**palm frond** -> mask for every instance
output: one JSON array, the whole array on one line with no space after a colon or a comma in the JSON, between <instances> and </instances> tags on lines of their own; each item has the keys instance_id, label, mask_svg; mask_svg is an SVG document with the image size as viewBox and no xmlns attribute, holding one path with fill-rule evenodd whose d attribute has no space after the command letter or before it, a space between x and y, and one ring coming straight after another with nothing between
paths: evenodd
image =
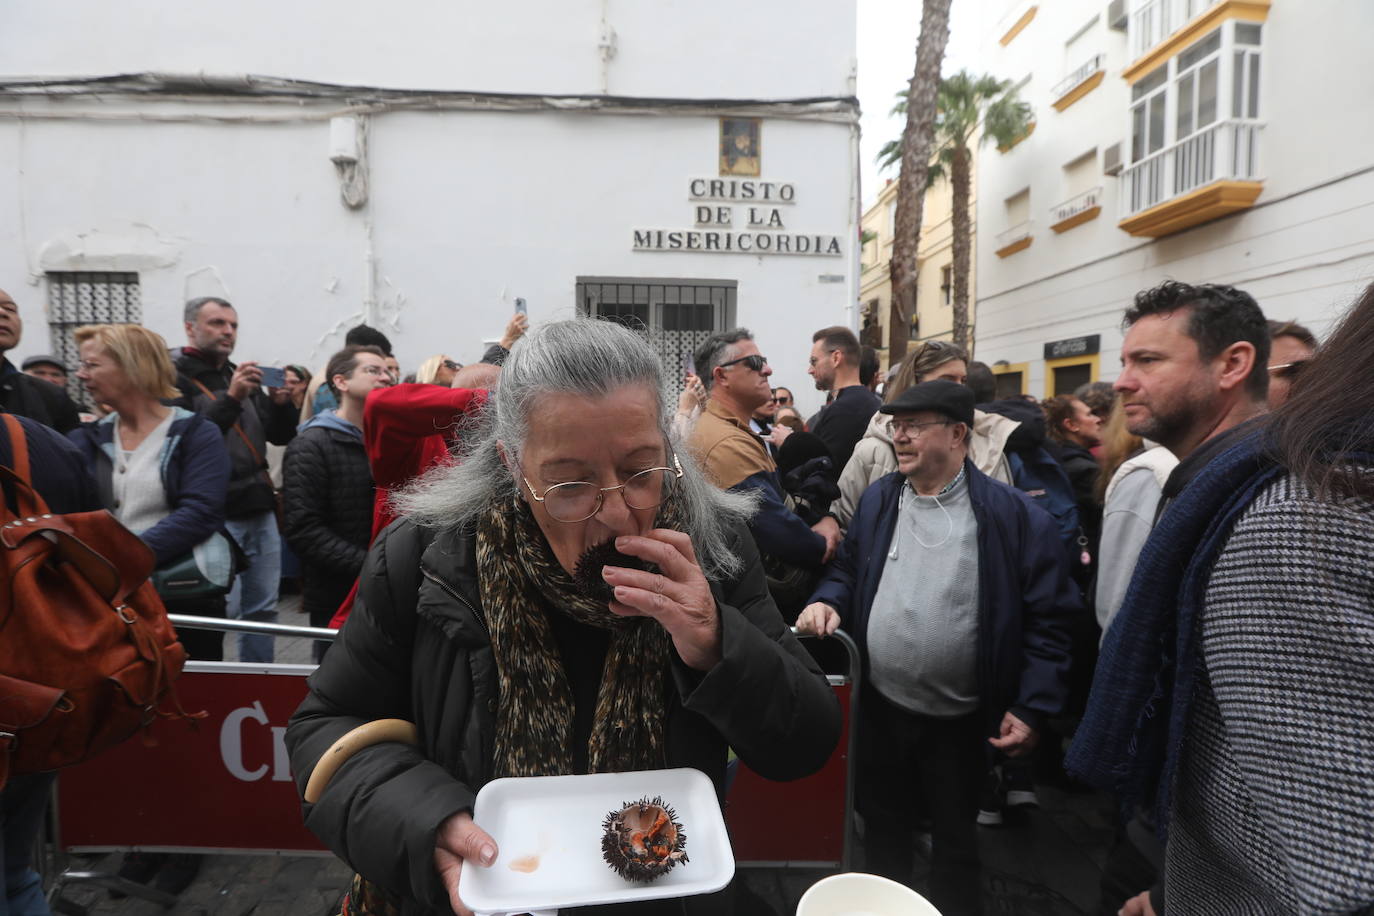
<instances>
[{"instance_id":1,"label":"palm frond","mask_svg":"<svg viewBox=\"0 0 1374 916\"><path fill-rule=\"evenodd\" d=\"M947 168L938 168L938 162L948 166L953 149L968 146L980 128L983 132L982 142L993 141L1000 147L1007 146L1026 134L1034 116L1029 104L1021 100L1009 80L1002 80L988 74L974 75L965 69L942 79L938 89L935 125L938 152L937 164L932 164L930 183L947 176ZM880 169L889 168L901 160L901 142L899 138L883 144L876 157ZM907 90L898 90L891 114L904 115L907 109Z\"/></svg>"}]
</instances>

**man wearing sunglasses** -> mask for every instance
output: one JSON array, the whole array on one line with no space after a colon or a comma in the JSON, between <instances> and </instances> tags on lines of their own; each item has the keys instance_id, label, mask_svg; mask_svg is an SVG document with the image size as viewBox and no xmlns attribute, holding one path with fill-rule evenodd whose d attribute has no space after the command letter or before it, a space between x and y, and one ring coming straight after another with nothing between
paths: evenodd
<instances>
[{"instance_id":1,"label":"man wearing sunglasses","mask_svg":"<svg viewBox=\"0 0 1374 916\"><path fill-rule=\"evenodd\" d=\"M706 408L695 426L690 443L706 473L722 489L752 491L760 496L760 507L750 526L761 553L797 566L816 568L829 560L840 538L838 524L829 516L811 527L786 506L776 464L763 440L749 427L752 415L773 397L769 381L772 371L747 329L738 328L711 336L694 354L695 368L709 394Z\"/></svg>"},{"instance_id":2,"label":"man wearing sunglasses","mask_svg":"<svg viewBox=\"0 0 1374 916\"><path fill-rule=\"evenodd\" d=\"M860 374L861 350L858 339L847 327L835 326L816 331L807 372L813 377L817 390L832 392L835 399L821 412L811 431L822 440L830 451L834 465L833 474L837 480L882 402L868 386L862 383Z\"/></svg>"},{"instance_id":3,"label":"man wearing sunglasses","mask_svg":"<svg viewBox=\"0 0 1374 916\"><path fill-rule=\"evenodd\" d=\"M1310 330L1294 321L1268 320L1271 346L1267 369L1269 377L1268 406L1275 410L1287 400L1292 384L1316 352L1318 345L1316 338Z\"/></svg>"}]
</instances>

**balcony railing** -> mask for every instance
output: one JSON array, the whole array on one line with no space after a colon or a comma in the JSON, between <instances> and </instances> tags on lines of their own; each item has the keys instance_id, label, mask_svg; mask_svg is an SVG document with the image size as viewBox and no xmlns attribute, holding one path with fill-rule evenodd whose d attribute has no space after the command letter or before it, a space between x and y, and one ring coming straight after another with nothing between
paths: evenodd
<instances>
[{"instance_id":1,"label":"balcony railing","mask_svg":"<svg viewBox=\"0 0 1374 916\"><path fill-rule=\"evenodd\" d=\"M1028 220L1012 227L998 234L995 239L996 251L1000 251L1031 237L1033 225L1032 221Z\"/></svg>"},{"instance_id":2,"label":"balcony railing","mask_svg":"<svg viewBox=\"0 0 1374 916\"><path fill-rule=\"evenodd\" d=\"M1103 188L1099 186L1074 197L1050 209L1052 225L1057 225L1076 216L1101 205Z\"/></svg>"},{"instance_id":3,"label":"balcony railing","mask_svg":"<svg viewBox=\"0 0 1374 916\"><path fill-rule=\"evenodd\" d=\"M1263 123L1249 120L1229 120L1219 122L1131 165L1122 172L1121 216L1125 218L1219 180L1253 181L1260 179L1259 136Z\"/></svg>"},{"instance_id":4,"label":"balcony railing","mask_svg":"<svg viewBox=\"0 0 1374 916\"><path fill-rule=\"evenodd\" d=\"M1104 58L1103 54L1097 54L1075 70L1054 86L1051 92L1051 98L1057 100L1067 95L1103 68Z\"/></svg>"},{"instance_id":5,"label":"balcony railing","mask_svg":"<svg viewBox=\"0 0 1374 916\"><path fill-rule=\"evenodd\" d=\"M1213 5L1218 0L1137 0L1128 20L1128 40L1131 61L1138 59L1198 15Z\"/></svg>"}]
</instances>

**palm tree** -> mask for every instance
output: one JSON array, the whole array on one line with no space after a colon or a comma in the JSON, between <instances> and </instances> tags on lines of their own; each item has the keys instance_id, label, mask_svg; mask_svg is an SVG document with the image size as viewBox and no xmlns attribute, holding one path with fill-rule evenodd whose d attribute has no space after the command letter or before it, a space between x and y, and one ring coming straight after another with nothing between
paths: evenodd
<instances>
[{"instance_id":1,"label":"palm tree","mask_svg":"<svg viewBox=\"0 0 1374 916\"><path fill-rule=\"evenodd\" d=\"M981 126L981 142L993 141L1000 148L1009 147L1028 133L1033 117L1031 107L1019 98L1011 83L988 75L977 76L961 71L940 82L934 128L938 143L936 158L927 171L928 184L947 177L952 187L952 283L953 341L961 347L969 349L968 291L971 245L971 226L970 215L972 143ZM884 168L901 159L903 172L907 165L897 142L891 141L879 153L878 160ZM909 104L900 92L892 112L903 113Z\"/></svg>"},{"instance_id":2,"label":"palm tree","mask_svg":"<svg viewBox=\"0 0 1374 916\"><path fill-rule=\"evenodd\" d=\"M894 221L894 242L889 268L892 290L889 323L889 365L894 365L905 356L908 336L908 316L914 314L917 271L917 255L927 177L934 140L936 100L941 65L948 39L950 0L923 0L922 22L916 52L916 63L903 108L907 116L899 148L901 164Z\"/></svg>"}]
</instances>

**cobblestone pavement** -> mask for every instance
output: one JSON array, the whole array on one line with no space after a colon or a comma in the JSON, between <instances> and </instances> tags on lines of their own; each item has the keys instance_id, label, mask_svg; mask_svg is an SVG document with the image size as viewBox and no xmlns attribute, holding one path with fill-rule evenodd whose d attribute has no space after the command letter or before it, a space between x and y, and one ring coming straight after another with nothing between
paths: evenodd
<instances>
[{"instance_id":1,"label":"cobblestone pavement","mask_svg":"<svg viewBox=\"0 0 1374 916\"><path fill-rule=\"evenodd\" d=\"M1102 865L1113 836L1109 802L1097 794L1067 792L1040 786L1041 809L1022 809L1004 828L979 830L985 877L988 916L1088 916L1093 913ZM53 910L77 916L324 916L338 912L334 907L351 879L351 868L331 856L272 856L206 855L200 875L169 910L139 898L111 899L104 888L81 882L65 884ZM790 916L805 889L834 870L748 868L739 870L738 916ZM311 639L277 638L276 655L279 662L311 663ZM120 853L75 857L65 864L72 870L114 873L123 859ZM280 623L308 625L298 596L285 596L280 604ZM915 866L917 890L921 890L929 864L918 857ZM225 639L226 660L237 659L236 639L230 634Z\"/></svg>"}]
</instances>

